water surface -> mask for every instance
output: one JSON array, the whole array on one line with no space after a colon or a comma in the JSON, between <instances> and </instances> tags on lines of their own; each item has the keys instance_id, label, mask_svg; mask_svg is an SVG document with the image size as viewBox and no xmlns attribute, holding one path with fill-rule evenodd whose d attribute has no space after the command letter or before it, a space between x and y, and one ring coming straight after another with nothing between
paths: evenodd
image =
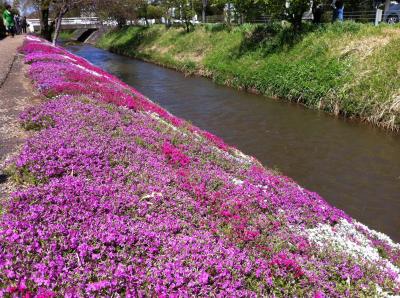
<instances>
[{"instance_id":1,"label":"water surface","mask_svg":"<svg viewBox=\"0 0 400 298\"><path fill-rule=\"evenodd\" d=\"M87 59L96 65L117 76L174 114L223 138L225 142L238 148L247 154L255 156L267 167L275 168L298 182L303 186L320 194L329 202L365 224L389 235L396 241L400 243L400 135L386 132L361 123L337 119L322 112L309 110L298 105L259 96L217 85L208 79L196 77L186 77L181 73L151 64L117 55L86 45L67 47L74 53Z\"/></svg>"}]
</instances>

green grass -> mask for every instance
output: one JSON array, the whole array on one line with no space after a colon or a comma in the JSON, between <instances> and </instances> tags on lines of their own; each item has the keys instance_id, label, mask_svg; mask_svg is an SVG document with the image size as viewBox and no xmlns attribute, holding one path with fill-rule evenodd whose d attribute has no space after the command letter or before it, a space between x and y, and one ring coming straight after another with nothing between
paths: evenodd
<instances>
[{"instance_id":1,"label":"green grass","mask_svg":"<svg viewBox=\"0 0 400 298\"><path fill-rule=\"evenodd\" d=\"M129 27L106 34L98 43L99 47L121 54L150 61L189 73L194 73L209 77L218 83L228 85L236 88L254 91L270 96L276 96L301 103L311 108L321 109L331 113L360 118L386 128L396 130L400 128L400 86L399 82L400 58L400 27L383 25L378 27L350 22L324 25L320 27L305 25L302 34L294 34L289 27L273 24L267 26L245 25L238 27L228 28L222 25L209 25L197 27L193 32L187 33L181 28L166 28L160 25L148 28L138 27Z\"/></svg>"},{"instance_id":2,"label":"green grass","mask_svg":"<svg viewBox=\"0 0 400 298\"><path fill-rule=\"evenodd\" d=\"M71 39L75 30L65 30L61 31L59 35L59 39L63 41L67 41Z\"/></svg>"}]
</instances>

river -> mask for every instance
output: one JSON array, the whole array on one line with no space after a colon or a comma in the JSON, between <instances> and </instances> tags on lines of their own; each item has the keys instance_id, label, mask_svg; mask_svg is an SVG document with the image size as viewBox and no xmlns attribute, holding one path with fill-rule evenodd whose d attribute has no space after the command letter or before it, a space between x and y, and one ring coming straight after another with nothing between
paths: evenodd
<instances>
[{"instance_id":1,"label":"river","mask_svg":"<svg viewBox=\"0 0 400 298\"><path fill-rule=\"evenodd\" d=\"M236 147L245 153L254 156L267 167L276 169L308 189L317 192L333 205L343 210L356 219L372 228L387 234L395 241L400 242L400 135L380 130L358 122L333 117L319 111L308 110L299 105L251 94L215 84L208 79L197 77L186 77L181 73L152 64L114 54L88 45L76 45L66 47L74 53L85 58L94 64L115 75L175 115L190 121L194 124L223 138L225 142Z\"/></svg>"}]
</instances>

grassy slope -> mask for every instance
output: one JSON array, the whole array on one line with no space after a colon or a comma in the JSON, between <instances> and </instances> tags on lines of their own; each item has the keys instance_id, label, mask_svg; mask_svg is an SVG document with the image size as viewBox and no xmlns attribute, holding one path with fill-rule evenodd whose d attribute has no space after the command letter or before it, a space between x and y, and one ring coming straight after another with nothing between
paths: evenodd
<instances>
[{"instance_id":1,"label":"grassy slope","mask_svg":"<svg viewBox=\"0 0 400 298\"><path fill-rule=\"evenodd\" d=\"M399 73L400 67L400 27L374 26L347 22L330 25L320 28L310 28L295 43L291 42L293 33L286 29L275 30L270 28L267 33L252 25L246 25L229 30L217 27L199 27L193 32L187 34L181 29L167 29L161 25L148 28L131 27L108 33L99 41L98 46L118 53L151 61L187 72L200 74L211 77L218 83L259 92L264 94L277 96L300 102L312 108L318 108L336 114L340 113L350 117L356 116L373 123L392 129L400 129Z\"/></svg>"},{"instance_id":2,"label":"grassy slope","mask_svg":"<svg viewBox=\"0 0 400 298\"><path fill-rule=\"evenodd\" d=\"M67 41L71 39L75 30L65 30L61 31L59 35L59 39L63 41Z\"/></svg>"}]
</instances>

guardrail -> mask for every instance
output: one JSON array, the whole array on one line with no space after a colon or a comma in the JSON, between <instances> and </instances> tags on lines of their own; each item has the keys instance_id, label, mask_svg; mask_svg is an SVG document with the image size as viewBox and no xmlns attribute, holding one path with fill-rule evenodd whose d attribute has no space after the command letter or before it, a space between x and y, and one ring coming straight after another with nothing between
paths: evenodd
<instances>
[{"instance_id":1,"label":"guardrail","mask_svg":"<svg viewBox=\"0 0 400 298\"><path fill-rule=\"evenodd\" d=\"M349 20L357 22L371 23L375 23L377 25L382 22L386 22L391 20L387 20L388 16L398 16L397 21L395 18L395 22L400 22L400 11L390 10L384 13L383 10L374 10L352 11L346 11L346 8L344 11L344 20ZM220 15L214 16L206 16L206 23L221 23L226 22L226 16ZM272 16L266 15L268 16L262 16L256 19L245 19L245 23L267 23L273 19ZM313 21L313 14L310 12L306 12L303 17L303 20L308 21ZM331 19L330 13L332 12L331 8L324 11L328 16L324 21ZM237 23L237 19L232 18L231 23Z\"/></svg>"},{"instance_id":2,"label":"guardrail","mask_svg":"<svg viewBox=\"0 0 400 298\"><path fill-rule=\"evenodd\" d=\"M83 26L81 27L90 26L96 26L104 24L99 18L95 17L87 17L83 18L63 18L62 21L61 25L64 26L76 26L78 27ZM27 19L27 23L34 28L30 28L33 29L40 26L40 19Z\"/></svg>"},{"instance_id":3,"label":"guardrail","mask_svg":"<svg viewBox=\"0 0 400 298\"><path fill-rule=\"evenodd\" d=\"M63 18L62 20L62 24L95 24L100 23L100 19L96 17L88 17L84 18ZM40 19L27 19L28 22L34 25L40 25Z\"/></svg>"},{"instance_id":4,"label":"guardrail","mask_svg":"<svg viewBox=\"0 0 400 298\"><path fill-rule=\"evenodd\" d=\"M376 21L377 15L377 10L361 11L348 11L344 10L344 20L350 20L358 22L370 22L372 23ZM267 23L274 19L271 15L264 15L266 16L261 16L255 19L249 19L247 18L243 21L246 23ZM222 15L213 15L211 16L206 16L205 23L222 23L227 21L226 16ZM313 15L310 11L304 14L303 19L305 21L313 21ZM381 11L380 17L378 22L385 21L385 14ZM239 21L237 18L233 17L231 19L231 23L235 24ZM331 10L325 10L329 17ZM326 19L326 20L331 18L331 16Z\"/></svg>"}]
</instances>

